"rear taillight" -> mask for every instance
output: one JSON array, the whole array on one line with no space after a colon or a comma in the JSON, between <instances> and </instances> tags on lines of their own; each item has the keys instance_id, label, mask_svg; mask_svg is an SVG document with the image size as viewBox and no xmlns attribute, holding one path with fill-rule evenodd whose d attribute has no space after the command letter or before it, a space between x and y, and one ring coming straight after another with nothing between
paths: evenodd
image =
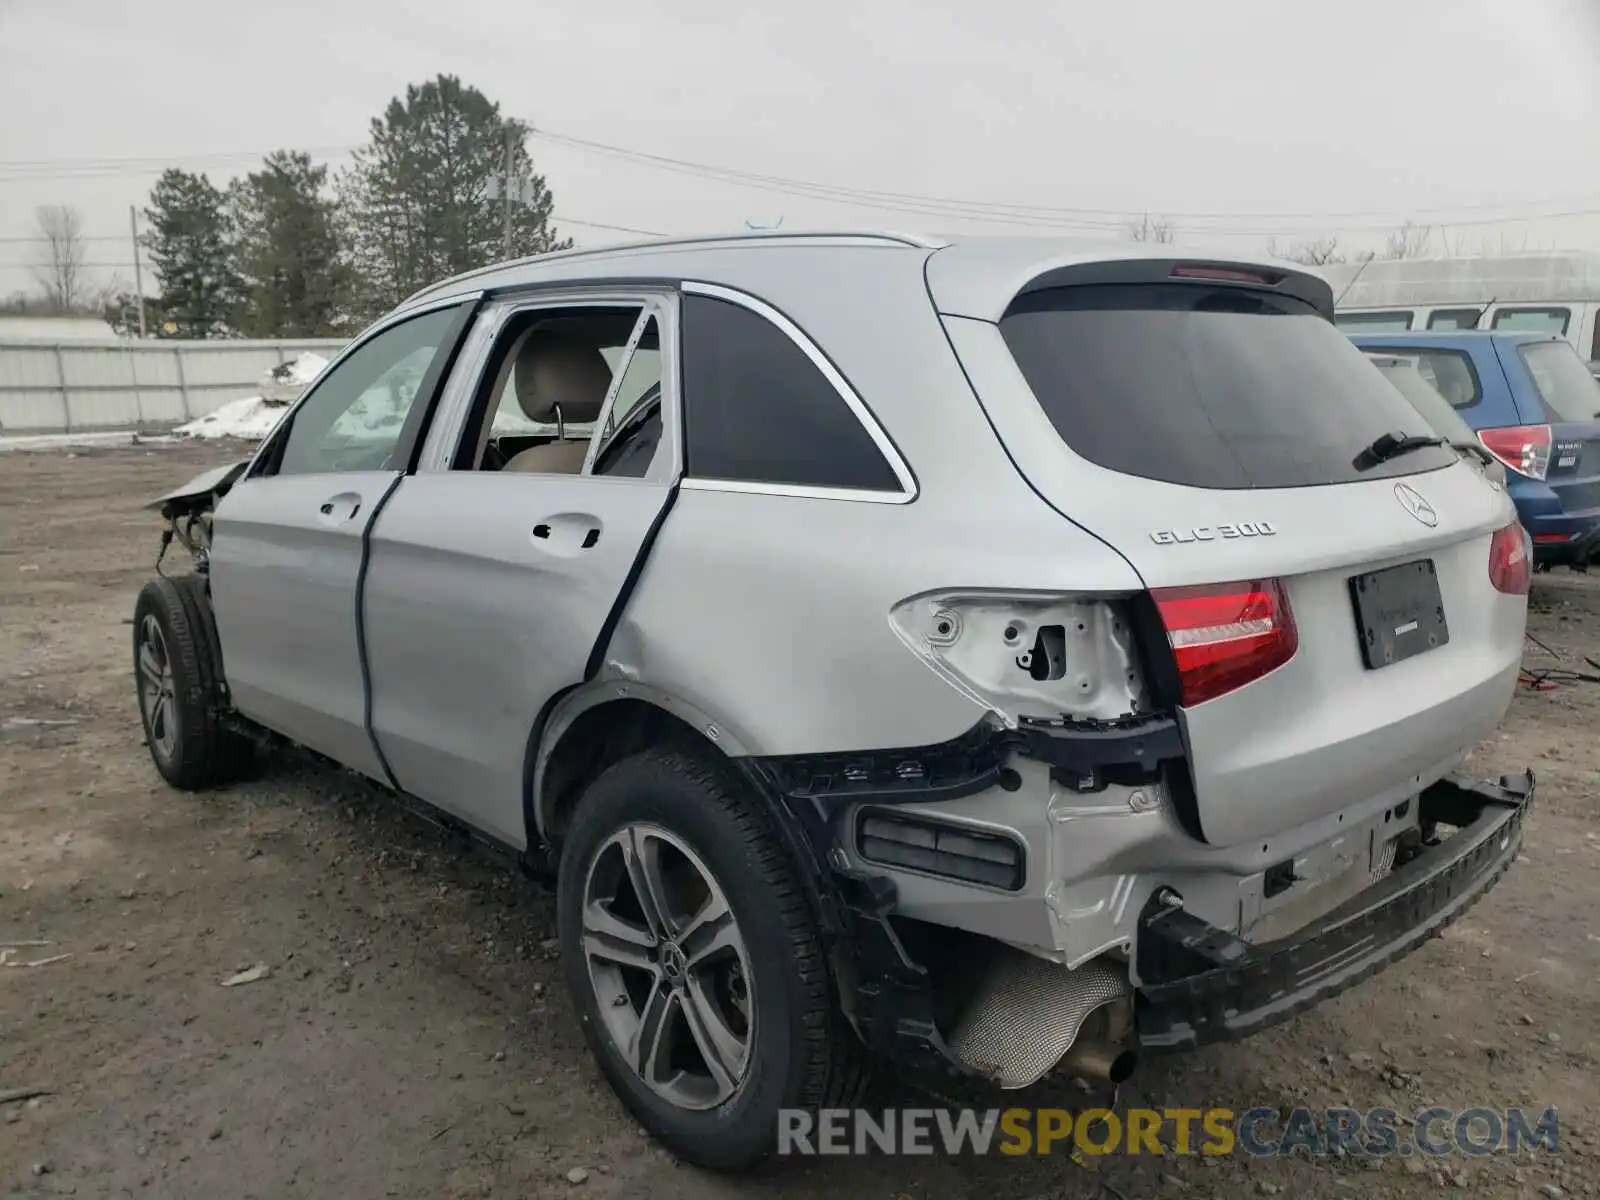
<instances>
[{"instance_id":1,"label":"rear taillight","mask_svg":"<svg viewBox=\"0 0 1600 1200\"><path fill-rule=\"evenodd\" d=\"M1531 573L1530 540L1521 524L1514 522L1494 532L1490 547L1488 572L1491 583L1500 592L1512 595L1527 595L1530 589Z\"/></svg>"},{"instance_id":2,"label":"rear taillight","mask_svg":"<svg viewBox=\"0 0 1600 1200\"><path fill-rule=\"evenodd\" d=\"M1553 439L1550 425L1529 425L1482 429L1477 434L1485 448L1507 467L1529 477L1541 480L1546 479L1550 463Z\"/></svg>"},{"instance_id":3,"label":"rear taillight","mask_svg":"<svg viewBox=\"0 0 1600 1200\"><path fill-rule=\"evenodd\" d=\"M1181 703L1188 708L1246 685L1289 661L1298 649L1298 635L1283 582L1273 580L1159 589L1151 591L1179 669Z\"/></svg>"}]
</instances>

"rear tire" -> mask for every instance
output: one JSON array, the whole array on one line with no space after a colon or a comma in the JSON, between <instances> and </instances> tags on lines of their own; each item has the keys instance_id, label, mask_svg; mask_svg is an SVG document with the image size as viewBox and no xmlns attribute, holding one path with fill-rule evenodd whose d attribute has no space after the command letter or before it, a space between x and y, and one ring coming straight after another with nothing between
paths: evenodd
<instances>
[{"instance_id":1,"label":"rear tire","mask_svg":"<svg viewBox=\"0 0 1600 1200\"><path fill-rule=\"evenodd\" d=\"M565 975L589 1045L612 1088L639 1123L678 1157L709 1168L729 1171L750 1168L775 1151L780 1110L853 1105L865 1089L869 1076L864 1048L839 1012L812 905L761 803L734 773L687 750L663 747L645 751L606 770L583 794L561 852L558 886L559 929ZM639 901L643 891L661 897L660 903ZM662 1046L655 1055L628 1046Z\"/></svg>"},{"instance_id":2,"label":"rear tire","mask_svg":"<svg viewBox=\"0 0 1600 1200\"><path fill-rule=\"evenodd\" d=\"M139 592L133 622L133 663L144 737L157 770L170 785L186 790L202 790L234 781L251 766L254 748L245 737L222 724L222 676L209 627L209 604L198 576L153 579Z\"/></svg>"}]
</instances>

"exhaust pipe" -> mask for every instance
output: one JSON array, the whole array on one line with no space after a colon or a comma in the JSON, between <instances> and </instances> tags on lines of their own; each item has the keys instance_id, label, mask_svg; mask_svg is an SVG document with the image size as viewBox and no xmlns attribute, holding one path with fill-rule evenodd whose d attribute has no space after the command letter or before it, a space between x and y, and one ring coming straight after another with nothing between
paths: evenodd
<instances>
[{"instance_id":1,"label":"exhaust pipe","mask_svg":"<svg viewBox=\"0 0 1600 1200\"><path fill-rule=\"evenodd\" d=\"M1119 1085L1133 1075L1138 1063L1137 1052L1125 1046L1085 1039L1079 1039L1058 1063L1059 1069L1074 1077Z\"/></svg>"},{"instance_id":2,"label":"exhaust pipe","mask_svg":"<svg viewBox=\"0 0 1600 1200\"><path fill-rule=\"evenodd\" d=\"M1121 1044L1133 1030L1132 996L1125 965L1101 958L1072 969L1008 947L998 954L991 969L957 1023L948 1044L956 1059L1007 1090L1028 1087L1059 1065L1082 1077L1118 1083L1130 1076L1138 1056Z\"/></svg>"}]
</instances>

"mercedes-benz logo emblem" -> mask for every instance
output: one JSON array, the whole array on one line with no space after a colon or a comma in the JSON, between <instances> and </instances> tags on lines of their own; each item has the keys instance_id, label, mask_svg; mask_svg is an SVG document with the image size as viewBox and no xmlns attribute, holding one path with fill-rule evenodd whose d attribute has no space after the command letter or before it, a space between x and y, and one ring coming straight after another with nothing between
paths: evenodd
<instances>
[{"instance_id":1,"label":"mercedes-benz logo emblem","mask_svg":"<svg viewBox=\"0 0 1600 1200\"><path fill-rule=\"evenodd\" d=\"M1433 527L1438 524L1438 515L1430 503L1420 493L1402 482L1394 487L1396 497L1409 514L1426 526Z\"/></svg>"}]
</instances>

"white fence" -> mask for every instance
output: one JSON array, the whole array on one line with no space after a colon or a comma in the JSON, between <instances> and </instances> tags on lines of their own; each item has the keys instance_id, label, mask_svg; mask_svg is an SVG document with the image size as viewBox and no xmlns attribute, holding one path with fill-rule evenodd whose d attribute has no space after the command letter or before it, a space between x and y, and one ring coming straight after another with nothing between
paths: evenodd
<instances>
[{"instance_id":1,"label":"white fence","mask_svg":"<svg viewBox=\"0 0 1600 1200\"><path fill-rule=\"evenodd\" d=\"M309 350L330 359L345 343L337 339L180 341L127 339L103 343L52 343L0 340L0 434L59 433L168 427L211 412L230 400L261 393L266 371Z\"/></svg>"}]
</instances>

